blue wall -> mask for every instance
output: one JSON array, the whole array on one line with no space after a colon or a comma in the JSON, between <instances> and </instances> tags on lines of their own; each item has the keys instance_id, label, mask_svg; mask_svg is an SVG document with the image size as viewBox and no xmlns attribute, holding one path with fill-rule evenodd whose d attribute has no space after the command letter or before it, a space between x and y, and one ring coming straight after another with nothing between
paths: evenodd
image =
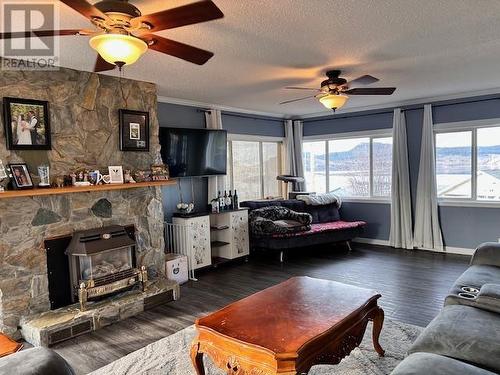
<instances>
[{"instance_id":1,"label":"blue wall","mask_svg":"<svg viewBox=\"0 0 500 375\"><path fill-rule=\"evenodd\" d=\"M268 118L261 116L251 116L230 112L223 112L222 117L223 127L230 133L255 135L284 137L284 128L282 120L274 118ZM203 128L205 128L205 115L203 109L187 106L165 103L158 103L158 115L160 127ZM205 209L208 201L208 179L204 177L198 177L194 178L184 178L180 180L184 202L192 202L191 191L191 183L193 183L195 199L195 205L199 211ZM163 188L163 201L165 216L166 220L170 220L173 212L176 211L176 205L180 200L179 190L177 186L169 186Z\"/></svg>"},{"instance_id":2,"label":"blue wall","mask_svg":"<svg viewBox=\"0 0 500 375\"><path fill-rule=\"evenodd\" d=\"M500 209L495 208L439 206L442 231L445 244L452 247L473 248L483 241L497 241L500 236ZM308 119L304 119L304 136L341 133L352 131L359 131L392 128L392 108L382 110L362 112ZM492 118L500 118L500 94L481 97L432 103L434 124L440 123L478 120ZM342 213L345 218L366 220L369 224L363 237L388 241L390 228L390 205L375 203L347 203L343 205ZM423 115L423 106L411 106L406 108L406 122L407 128L411 191L414 208L418 175Z\"/></svg>"}]
</instances>

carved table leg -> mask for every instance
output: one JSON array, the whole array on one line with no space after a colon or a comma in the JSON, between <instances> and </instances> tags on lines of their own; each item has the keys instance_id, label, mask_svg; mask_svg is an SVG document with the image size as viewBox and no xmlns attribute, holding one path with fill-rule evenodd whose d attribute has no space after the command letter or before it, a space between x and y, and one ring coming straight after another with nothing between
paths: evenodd
<instances>
[{"instance_id":1,"label":"carved table leg","mask_svg":"<svg viewBox=\"0 0 500 375\"><path fill-rule=\"evenodd\" d=\"M372 337L374 348L379 355L379 356L383 357L385 353L384 349L380 346L379 339L383 324L384 320L384 311L379 307L378 306L375 312L374 311L373 320L373 328Z\"/></svg>"},{"instance_id":2,"label":"carved table leg","mask_svg":"<svg viewBox=\"0 0 500 375\"><path fill-rule=\"evenodd\" d=\"M196 342L192 345L190 353L191 359L197 375L205 375L205 371L203 363L203 353L198 351L199 345L200 344Z\"/></svg>"}]
</instances>

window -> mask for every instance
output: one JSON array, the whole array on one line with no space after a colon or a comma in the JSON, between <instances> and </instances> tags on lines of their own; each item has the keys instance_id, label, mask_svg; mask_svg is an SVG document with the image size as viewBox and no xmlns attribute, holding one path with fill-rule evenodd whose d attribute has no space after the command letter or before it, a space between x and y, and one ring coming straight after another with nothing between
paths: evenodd
<instances>
[{"instance_id":1,"label":"window","mask_svg":"<svg viewBox=\"0 0 500 375\"><path fill-rule=\"evenodd\" d=\"M322 193L326 192L326 167L325 158L326 150L324 141L319 142L305 142L303 145L303 149L304 171L306 183L306 190L311 192Z\"/></svg>"},{"instance_id":2,"label":"window","mask_svg":"<svg viewBox=\"0 0 500 375\"><path fill-rule=\"evenodd\" d=\"M275 179L281 172L281 142L274 141L232 140L228 140L228 150L227 189L237 190L240 201L281 196L281 183Z\"/></svg>"},{"instance_id":3,"label":"window","mask_svg":"<svg viewBox=\"0 0 500 375\"><path fill-rule=\"evenodd\" d=\"M465 130L461 129L452 131L437 131L435 135L436 159L436 177L438 189L438 197L444 199L457 199L479 201L500 201L500 126L491 127L477 127Z\"/></svg>"},{"instance_id":4,"label":"window","mask_svg":"<svg viewBox=\"0 0 500 375\"><path fill-rule=\"evenodd\" d=\"M465 132L452 132L436 134L436 176L438 197L449 198L471 198L472 190L471 178L472 174L472 130Z\"/></svg>"},{"instance_id":5,"label":"window","mask_svg":"<svg viewBox=\"0 0 500 375\"><path fill-rule=\"evenodd\" d=\"M340 195L349 198L374 199L386 199L390 197L391 193L392 159L392 137L386 136L367 135L358 137L339 137L324 141L305 141L303 147L303 156L307 191L319 192L334 191Z\"/></svg>"}]
</instances>

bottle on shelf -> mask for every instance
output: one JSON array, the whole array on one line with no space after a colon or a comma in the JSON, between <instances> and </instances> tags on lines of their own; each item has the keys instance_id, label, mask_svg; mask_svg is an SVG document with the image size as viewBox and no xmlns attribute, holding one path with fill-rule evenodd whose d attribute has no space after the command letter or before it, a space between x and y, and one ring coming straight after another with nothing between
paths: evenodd
<instances>
[{"instance_id":1,"label":"bottle on shelf","mask_svg":"<svg viewBox=\"0 0 500 375\"><path fill-rule=\"evenodd\" d=\"M234 190L233 201L233 209L237 210L238 208L239 210L239 200L236 189Z\"/></svg>"},{"instance_id":2,"label":"bottle on shelf","mask_svg":"<svg viewBox=\"0 0 500 375\"><path fill-rule=\"evenodd\" d=\"M234 209L234 205L233 198L231 190L230 189L228 197L229 201L229 209L232 210Z\"/></svg>"},{"instance_id":3,"label":"bottle on shelf","mask_svg":"<svg viewBox=\"0 0 500 375\"><path fill-rule=\"evenodd\" d=\"M224 198L225 206L226 210L231 210L231 200L227 194L227 192L225 189L224 194Z\"/></svg>"},{"instance_id":4,"label":"bottle on shelf","mask_svg":"<svg viewBox=\"0 0 500 375\"><path fill-rule=\"evenodd\" d=\"M218 195L218 197L217 198L219 202L219 209L220 211L224 211L225 209L225 203L224 198L225 197L221 196L221 192L219 190Z\"/></svg>"}]
</instances>

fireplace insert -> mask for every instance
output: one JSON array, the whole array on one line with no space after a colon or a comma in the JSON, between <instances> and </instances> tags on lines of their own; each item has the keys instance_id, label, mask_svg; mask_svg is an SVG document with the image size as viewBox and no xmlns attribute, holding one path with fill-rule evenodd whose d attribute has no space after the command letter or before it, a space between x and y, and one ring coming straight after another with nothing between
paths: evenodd
<instances>
[{"instance_id":1,"label":"fireplace insert","mask_svg":"<svg viewBox=\"0 0 500 375\"><path fill-rule=\"evenodd\" d=\"M97 299L130 289L137 285L141 286L143 290L147 279L147 273L145 267L137 268L135 255L136 241L128 233L125 227L116 225L95 229L75 232L69 245L66 250L69 259L70 277L73 292L72 297L73 302L79 301L81 310L84 310L88 301Z\"/></svg>"}]
</instances>

